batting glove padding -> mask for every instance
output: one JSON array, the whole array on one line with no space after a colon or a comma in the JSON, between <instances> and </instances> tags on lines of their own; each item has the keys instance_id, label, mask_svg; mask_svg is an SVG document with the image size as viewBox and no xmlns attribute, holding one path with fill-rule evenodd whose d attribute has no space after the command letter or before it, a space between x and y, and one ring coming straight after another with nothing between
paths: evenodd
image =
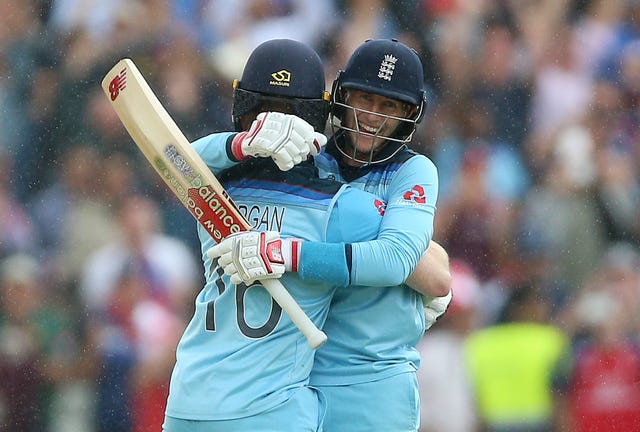
<instances>
[{"instance_id":1,"label":"batting glove padding","mask_svg":"<svg viewBox=\"0 0 640 432\"><path fill-rule=\"evenodd\" d=\"M452 293L451 289L446 296L438 297L424 296L424 306L426 326L425 330L429 329L437 320L441 316L445 313L451 301L452 297Z\"/></svg>"},{"instance_id":2,"label":"batting glove padding","mask_svg":"<svg viewBox=\"0 0 640 432\"><path fill-rule=\"evenodd\" d=\"M295 238L281 239L278 231L269 231L263 232L250 231L231 235L207 251L207 255L212 259L219 258L218 263L229 277L232 283L239 284L243 282L248 285L258 280L265 279L275 279L281 277L285 271L297 272L299 261L302 240Z\"/></svg>"},{"instance_id":3,"label":"batting glove padding","mask_svg":"<svg viewBox=\"0 0 640 432\"><path fill-rule=\"evenodd\" d=\"M313 127L304 120L294 115L285 114L276 112L259 113L248 132L242 132L236 135L232 142L232 154L239 160L243 160L249 157L271 157L281 171L286 171L302 161L307 159L308 155L316 156L328 140L323 134L316 132Z\"/></svg>"}]
</instances>

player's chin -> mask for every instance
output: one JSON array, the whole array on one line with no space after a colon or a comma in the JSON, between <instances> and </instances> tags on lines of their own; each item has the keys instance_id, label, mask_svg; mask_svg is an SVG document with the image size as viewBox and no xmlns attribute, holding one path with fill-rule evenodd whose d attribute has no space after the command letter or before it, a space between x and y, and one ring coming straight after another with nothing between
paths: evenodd
<instances>
[{"instance_id":1,"label":"player's chin","mask_svg":"<svg viewBox=\"0 0 640 432\"><path fill-rule=\"evenodd\" d=\"M358 153L366 153L370 152L374 144L374 138L365 134L352 133L351 139L352 143L355 143L355 148Z\"/></svg>"},{"instance_id":2,"label":"player's chin","mask_svg":"<svg viewBox=\"0 0 640 432\"><path fill-rule=\"evenodd\" d=\"M381 149L384 144L384 141L380 139L374 139L369 137L365 137L363 141L359 142L356 148L358 154L365 155L369 155Z\"/></svg>"}]
</instances>

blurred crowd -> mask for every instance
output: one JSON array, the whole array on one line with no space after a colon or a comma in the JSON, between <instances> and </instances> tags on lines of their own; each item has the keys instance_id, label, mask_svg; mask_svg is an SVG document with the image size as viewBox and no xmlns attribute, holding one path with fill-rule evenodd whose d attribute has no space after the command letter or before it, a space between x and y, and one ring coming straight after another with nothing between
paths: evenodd
<instances>
[{"instance_id":1,"label":"blurred crowd","mask_svg":"<svg viewBox=\"0 0 640 432\"><path fill-rule=\"evenodd\" d=\"M423 57L430 105L412 146L432 159L439 169L440 189L434 239L446 247L452 262L454 299L449 311L426 335L420 346L423 356L421 371L422 432L525 431L640 431L640 0L1 0L0 11L0 431L103 432L160 430L175 345L192 311L192 301L203 281L195 222L160 181L129 138L99 87L102 77L120 57L132 57L189 140L217 131L231 130L231 81L239 77L248 53L263 40L285 36L306 42L319 52L325 64L328 87L355 47L368 38L395 37L415 48Z\"/></svg>"}]
</instances>

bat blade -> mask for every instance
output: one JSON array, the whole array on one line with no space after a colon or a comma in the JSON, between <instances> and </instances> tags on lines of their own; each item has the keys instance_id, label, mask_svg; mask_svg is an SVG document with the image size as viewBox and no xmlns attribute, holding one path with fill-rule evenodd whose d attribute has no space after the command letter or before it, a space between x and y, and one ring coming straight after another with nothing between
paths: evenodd
<instances>
[{"instance_id":1,"label":"bat blade","mask_svg":"<svg viewBox=\"0 0 640 432\"><path fill-rule=\"evenodd\" d=\"M161 104L131 59L123 59L105 76L102 85L122 123L140 150L172 191L217 242L231 234L250 229L250 226L238 212L224 189L193 148Z\"/></svg>"},{"instance_id":2,"label":"bat blade","mask_svg":"<svg viewBox=\"0 0 640 432\"><path fill-rule=\"evenodd\" d=\"M250 230L252 227L238 210L224 188L203 161L160 102L132 60L123 58L106 74L101 84L115 111L133 140L146 158L168 186L193 216L213 238L217 242L234 233ZM310 346L315 349L322 345L327 339L326 335L316 327L278 279L268 279L260 282L305 336Z\"/></svg>"}]
</instances>

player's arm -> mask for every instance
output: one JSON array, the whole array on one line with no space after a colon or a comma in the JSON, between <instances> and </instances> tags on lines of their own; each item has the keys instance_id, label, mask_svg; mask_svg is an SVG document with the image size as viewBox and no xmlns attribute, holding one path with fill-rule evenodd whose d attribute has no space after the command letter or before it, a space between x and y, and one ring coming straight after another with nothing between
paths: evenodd
<instances>
[{"instance_id":1,"label":"player's arm","mask_svg":"<svg viewBox=\"0 0 640 432\"><path fill-rule=\"evenodd\" d=\"M451 279L451 275L449 263L449 257L445 249L438 243L432 240L427 250L418 263L413 272L405 282L408 286L426 296L437 297L442 297L450 293Z\"/></svg>"},{"instance_id":2,"label":"player's arm","mask_svg":"<svg viewBox=\"0 0 640 432\"><path fill-rule=\"evenodd\" d=\"M418 262L427 250L432 236L438 190L437 170L434 164L424 156L417 156L407 160L395 174L392 182L388 188L387 203L379 234L376 240L368 242L359 242L351 244L351 284L371 286L397 285L405 282L413 272Z\"/></svg>"},{"instance_id":3,"label":"player's arm","mask_svg":"<svg viewBox=\"0 0 640 432\"><path fill-rule=\"evenodd\" d=\"M236 133L232 132L217 133L201 138L192 144L203 159L215 174L251 157L271 157L280 169L285 171L304 160L310 155L315 156L326 143L326 137L314 131L313 127L305 121L297 116L274 112L259 114L252 124L249 131Z\"/></svg>"},{"instance_id":4,"label":"player's arm","mask_svg":"<svg viewBox=\"0 0 640 432\"><path fill-rule=\"evenodd\" d=\"M268 243L249 238L256 234L243 234L221 243L228 243L215 248L211 253L217 256L227 254L232 265L225 269L229 274L237 274L239 268L261 266L260 272L265 272L272 277L279 277L280 270L295 271L305 280L322 280L339 286L358 285L384 287L398 285L405 282L426 250L431 238L437 193L437 174L434 165L425 158L419 158L418 163L408 167L409 174L418 169L423 179L418 196L412 199L412 188L417 184L413 175L400 182L396 189L402 192L395 202L384 209L384 203L379 198L374 206L379 213L384 215L377 239L359 241L349 234L363 225L356 216L355 200L344 199L349 193L342 194L339 204L334 209L342 223L337 225L341 231L338 235L327 238L327 242L304 242L294 239L282 239L271 236ZM284 260L284 267L274 261L270 262L272 256ZM246 248L241 237L247 237Z\"/></svg>"},{"instance_id":5,"label":"player's arm","mask_svg":"<svg viewBox=\"0 0 640 432\"><path fill-rule=\"evenodd\" d=\"M384 215L376 240L357 241L340 245L333 243L307 242L302 243L298 272L304 279L316 279L326 267L326 257L340 253L340 247L344 248L345 262L343 266L333 265L331 282L341 286L352 285L387 287L404 283L414 270L418 262L426 251L432 236L438 189L437 171L435 165L424 156L416 156L405 162L395 175L392 183L389 187L386 206L378 207ZM337 277L341 277L341 283L334 283ZM350 220L347 214L341 220ZM344 224L345 230L353 229Z\"/></svg>"},{"instance_id":6,"label":"player's arm","mask_svg":"<svg viewBox=\"0 0 640 432\"><path fill-rule=\"evenodd\" d=\"M278 232L274 231L239 233L228 237L207 251L207 255L212 259L217 258L220 265L230 277L232 283L250 283L256 279L278 278L286 271L298 272L302 279L324 281L333 285L344 286L349 284L348 242L372 240L378 233L382 216L378 206L382 203L375 195L344 185L334 198L324 226L327 243L319 242L306 242L296 238L281 238ZM323 254L320 265L304 266L305 261L319 264L320 260L314 249L306 246L314 244L320 246Z\"/></svg>"},{"instance_id":7,"label":"player's arm","mask_svg":"<svg viewBox=\"0 0 640 432\"><path fill-rule=\"evenodd\" d=\"M237 134L233 132L222 132L208 135L193 142L192 145L196 151L201 157L211 171L217 176L224 170L232 167L239 162L227 151L227 143Z\"/></svg>"},{"instance_id":8,"label":"player's arm","mask_svg":"<svg viewBox=\"0 0 640 432\"><path fill-rule=\"evenodd\" d=\"M441 315L445 313L451 301L453 294L451 288L452 277L450 271L449 258L445 249L439 244L432 240L426 252L420 260L414 271L407 280L406 284L423 295L425 318L425 328L427 329L431 327Z\"/></svg>"}]
</instances>

